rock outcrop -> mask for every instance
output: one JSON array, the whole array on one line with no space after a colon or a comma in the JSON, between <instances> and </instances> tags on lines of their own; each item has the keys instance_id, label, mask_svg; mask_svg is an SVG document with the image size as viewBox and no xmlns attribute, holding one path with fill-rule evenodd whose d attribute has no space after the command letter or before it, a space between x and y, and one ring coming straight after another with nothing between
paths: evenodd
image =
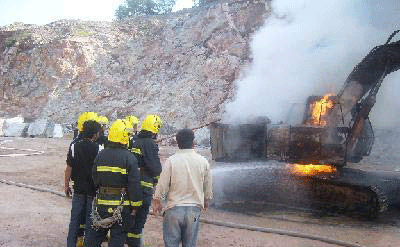
<instances>
[{"instance_id":1,"label":"rock outcrop","mask_svg":"<svg viewBox=\"0 0 400 247\"><path fill-rule=\"evenodd\" d=\"M235 80L243 75L244 68L251 62L250 44L252 36L270 14L269 0L244 1L240 0L221 0L206 8L195 8L161 16L136 17L120 22L90 22L61 20L43 26L27 25L17 23L0 28L0 117L9 118L20 115L31 121L38 119L49 119L57 123L74 123L82 111L95 111L112 119L128 114L136 114L142 117L147 113L158 113L169 124L175 127L193 127L218 119L223 111L223 107L235 94Z\"/></svg>"}]
</instances>

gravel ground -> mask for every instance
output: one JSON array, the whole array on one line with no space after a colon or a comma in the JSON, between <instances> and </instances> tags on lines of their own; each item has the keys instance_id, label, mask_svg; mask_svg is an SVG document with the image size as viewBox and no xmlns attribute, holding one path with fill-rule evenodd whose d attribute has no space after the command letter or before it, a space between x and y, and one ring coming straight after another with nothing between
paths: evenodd
<instances>
[{"instance_id":1,"label":"gravel ground","mask_svg":"<svg viewBox=\"0 0 400 247\"><path fill-rule=\"evenodd\" d=\"M374 222L344 216L318 217L311 212L288 209L284 207L270 206L246 211L238 204L229 206L229 210L211 208L203 214L202 219L220 221L266 228L277 229L343 241L354 246L397 246L400 241L400 217L397 211L387 213ZM0 246L14 247L27 246L65 246L67 232L70 214L71 200L53 193L39 191L0 182L0 217L1 221L0 230ZM16 150L10 149L0 149L0 180L14 181L59 192L63 192L63 174L65 167L65 157L70 141L68 137L57 139L29 138L0 138L0 147L17 148ZM203 223L201 229L197 246L297 246L302 247L317 246L346 246L330 244L315 240L227 227ZM162 237L162 217L150 215L145 227L145 240L146 246L163 246ZM160 146L160 152L162 161L175 151L176 147ZM397 165L392 162L388 168L384 168L381 161L378 170L396 171ZM210 159L210 153L208 149L198 149L201 153ZM358 166L372 170L376 170L374 165ZM382 153L376 153L369 158L368 162L374 159L379 160L376 156ZM36 150L45 152L41 154L34 154ZM14 156L3 156L3 154L14 154ZM385 146L377 149L384 150ZM18 154L32 154L24 156ZM391 148L396 147L390 143ZM20 149L32 149L31 151Z\"/></svg>"}]
</instances>

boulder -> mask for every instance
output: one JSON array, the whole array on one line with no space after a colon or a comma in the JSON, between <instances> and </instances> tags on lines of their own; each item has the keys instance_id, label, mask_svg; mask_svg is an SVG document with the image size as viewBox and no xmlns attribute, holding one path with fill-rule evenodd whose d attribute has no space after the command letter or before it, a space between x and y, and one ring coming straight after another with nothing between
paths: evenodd
<instances>
[{"instance_id":1,"label":"boulder","mask_svg":"<svg viewBox=\"0 0 400 247\"><path fill-rule=\"evenodd\" d=\"M3 127L5 119L4 118L0 118L0 136L4 136Z\"/></svg>"},{"instance_id":2,"label":"boulder","mask_svg":"<svg viewBox=\"0 0 400 247\"><path fill-rule=\"evenodd\" d=\"M27 135L31 137L46 137L48 136L46 132L47 132L48 127L49 123L47 119L39 119L34 122L30 124L28 128Z\"/></svg>"},{"instance_id":3,"label":"boulder","mask_svg":"<svg viewBox=\"0 0 400 247\"><path fill-rule=\"evenodd\" d=\"M26 126L27 128L28 124L24 123L24 119L21 117L14 117L16 118L7 119L4 121L3 126L3 130L4 136L11 137L20 137L24 135L24 131L26 131Z\"/></svg>"},{"instance_id":4,"label":"boulder","mask_svg":"<svg viewBox=\"0 0 400 247\"><path fill-rule=\"evenodd\" d=\"M54 133L55 124L52 122L48 122L46 126L45 133L44 132L44 137L46 137L51 138L55 136L53 135Z\"/></svg>"},{"instance_id":5,"label":"boulder","mask_svg":"<svg viewBox=\"0 0 400 247\"><path fill-rule=\"evenodd\" d=\"M54 127L52 137L55 138L62 138L63 136L63 128L61 124L55 124Z\"/></svg>"}]
</instances>

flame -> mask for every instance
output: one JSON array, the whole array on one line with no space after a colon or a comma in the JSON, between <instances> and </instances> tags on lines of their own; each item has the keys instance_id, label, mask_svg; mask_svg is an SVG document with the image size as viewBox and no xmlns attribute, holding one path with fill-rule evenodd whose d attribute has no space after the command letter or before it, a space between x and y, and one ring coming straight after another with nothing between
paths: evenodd
<instances>
[{"instance_id":1,"label":"flame","mask_svg":"<svg viewBox=\"0 0 400 247\"><path fill-rule=\"evenodd\" d=\"M322 165L308 164L304 165L300 164L293 164L291 167L291 172L297 175L304 176L309 176L327 173L331 173L336 172L336 167L335 167L331 165Z\"/></svg>"},{"instance_id":2,"label":"flame","mask_svg":"<svg viewBox=\"0 0 400 247\"><path fill-rule=\"evenodd\" d=\"M322 120L322 117L326 115L328 112L333 106L334 105L332 100L329 99L330 96L333 96L333 94L329 94L324 96L322 96L324 97L320 100L313 103L311 107L312 107L312 117L311 124L316 125L322 126L326 126L327 125L327 121L326 120Z\"/></svg>"}]
</instances>

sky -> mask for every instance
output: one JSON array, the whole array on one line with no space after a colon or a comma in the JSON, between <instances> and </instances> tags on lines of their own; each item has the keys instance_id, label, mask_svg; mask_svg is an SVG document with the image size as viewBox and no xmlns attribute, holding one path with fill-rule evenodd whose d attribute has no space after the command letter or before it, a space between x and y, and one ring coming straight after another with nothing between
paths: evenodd
<instances>
[{"instance_id":1,"label":"sky","mask_svg":"<svg viewBox=\"0 0 400 247\"><path fill-rule=\"evenodd\" d=\"M115 11L119 5L125 3L125 0L105 0L101 1L97 0L0 0L0 26L4 26L16 22L22 22L26 24L32 24L43 25L57 20L64 19L96 20L97 21L113 21ZM174 9L175 11L192 6L192 0L177 0Z\"/></svg>"},{"instance_id":2,"label":"sky","mask_svg":"<svg viewBox=\"0 0 400 247\"><path fill-rule=\"evenodd\" d=\"M393 31L400 29L400 1L395 0L276 0L272 2L274 11L272 15L255 35L251 44L253 62L243 78L237 81L238 89L234 102L228 105L224 120L228 122L246 121L249 117L267 116L275 123L288 120L290 108L295 105L304 105L308 96L315 95L335 94L339 92L349 74L353 69L373 47L384 44ZM400 126L400 71L391 74L385 79L377 96L377 102L371 113L371 119L375 127ZM400 40L399 34L392 41Z\"/></svg>"}]
</instances>

